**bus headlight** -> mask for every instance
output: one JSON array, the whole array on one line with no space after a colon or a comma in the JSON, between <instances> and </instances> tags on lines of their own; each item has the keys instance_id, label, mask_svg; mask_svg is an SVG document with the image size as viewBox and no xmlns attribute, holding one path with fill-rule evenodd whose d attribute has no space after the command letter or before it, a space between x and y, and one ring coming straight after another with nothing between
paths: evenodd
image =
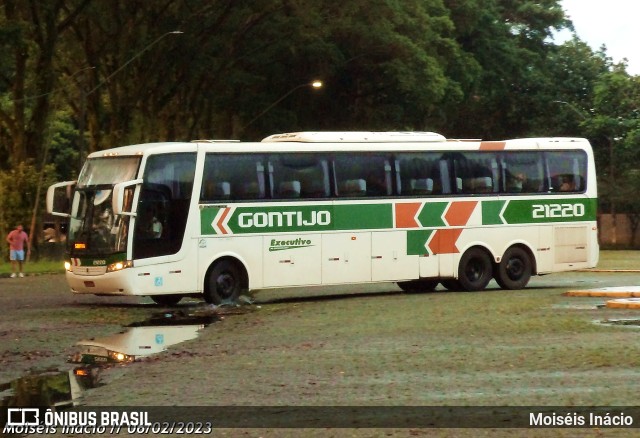
<instances>
[{"instance_id":1,"label":"bus headlight","mask_svg":"<svg viewBox=\"0 0 640 438\"><path fill-rule=\"evenodd\" d=\"M131 356L121 352L119 352L108 350L107 352L109 360L109 361L114 362L133 362L135 358L134 356Z\"/></svg>"},{"instance_id":2,"label":"bus headlight","mask_svg":"<svg viewBox=\"0 0 640 438\"><path fill-rule=\"evenodd\" d=\"M70 261L65 261L64 263L64 267L66 271L71 271L71 265Z\"/></svg>"},{"instance_id":3,"label":"bus headlight","mask_svg":"<svg viewBox=\"0 0 640 438\"><path fill-rule=\"evenodd\" d=\"M113 272L122 270L133 266L133 262L130 260L126 260L128 261L122 261L113 263L108 265L107 268L106 272Z\"/></svg>"}]
</instances>

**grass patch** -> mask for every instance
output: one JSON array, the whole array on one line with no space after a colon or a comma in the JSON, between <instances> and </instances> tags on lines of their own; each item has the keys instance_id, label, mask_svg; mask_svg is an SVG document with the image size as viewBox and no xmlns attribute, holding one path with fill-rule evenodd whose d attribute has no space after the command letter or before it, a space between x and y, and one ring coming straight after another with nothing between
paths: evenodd
<instances>
[{"instance_id":1,"label":"grass patch","mask_svg":"<svg viewBox=\"0 0 640 438\"><path fill-rule=\"evenodd\" d=\"M59 260L41 260L37 261L24 262L23 267L25 274L33 274L56 273L64 273L64 269L63 262ZM8 275L12 272L11 263L9 262L0 264L0 276L4 276Z\"/></svg>"},{"instance_id":2,"label":"grass patch","mask_svg":"<svg viewBox=\"0 0 640 438\"><path fill-rule=\"evenodd\" d=\"M602 250L600 253L600 259L597 268L602 269L615 269L619 270L640 269L638 262L638 257L639 251L625 250Z\"/></svg>"}]
</instances>

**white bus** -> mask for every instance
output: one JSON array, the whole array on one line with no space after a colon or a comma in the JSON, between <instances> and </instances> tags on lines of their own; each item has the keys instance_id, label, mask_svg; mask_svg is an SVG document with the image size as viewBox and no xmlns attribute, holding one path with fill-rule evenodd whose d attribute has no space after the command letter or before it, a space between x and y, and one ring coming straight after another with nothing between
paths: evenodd
<instances>
[{"instance_id":1,"label":"white bus","mask_svg":"<svg viewBox=\"0 0 640 438\"><path fill-rule=\"evenodd\" d=\"M595 267L598 261L596 172L590 142L576 138L536 138L501 141L449 140L438 134L421 132L302 132L272 135L257 143L212 140L131 145L90 154L76 182L57 183L49 188L47 199L48 212L69 217L66 276L73 293L150 296L159 304L175 304L184 296L202 296L208 303L234 302L243 291L283 287L395 281L405 291L430 291L441 283L447 290L482 291L493 277L503 289L522 289L533 275Z\"/></svg>"}]
</instances>

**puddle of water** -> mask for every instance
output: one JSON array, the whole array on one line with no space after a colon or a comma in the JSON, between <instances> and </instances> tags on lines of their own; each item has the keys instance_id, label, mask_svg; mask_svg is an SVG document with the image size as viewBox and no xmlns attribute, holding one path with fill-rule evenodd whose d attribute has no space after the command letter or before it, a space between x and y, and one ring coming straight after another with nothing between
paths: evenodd
<instances>
[{"instance_id":1,"label":"puddle of water","mask_svg":"<svg viewBox=\"0 0 640 438\"><path fill-rule=\"evenodd\" d=\"M206 311L192 314L177 311L154 314L147 320L129 325L122 332L107 336L80 341L76 344L79 348L78 352L68 359L70 363L82 364L68 371L56 370L30 374L4 384L0 384L0 407L52 407L60 411L78 404L83 391L99 386L99 376L102 369L112 364L132 362L140 358L164 351L170 346L197 337L199 331L206 326L221 319L217 312Z\"/></svg>"},{"instance_id":2,"label":"puddle of water","mask_svg":"<svg viewBox=\"0 0 640 438\"><path fill-rule=\"evenodd\" d=\"M93 364L126 363L164 351L170 346L198 337L198 332L206 326L221 319L218 314L187 314L178 311L156 314L147 320L129 325L122 332L107 336L80 341L76 344L81 350L69 359L73 363Z\"/></svg>"},{"instance_id":3,"label":"puddle of water","mask_svg":"<svg viewBox=\"0 0 640 438\"><path fill-rule=\"evenodd\" d=\"M80 366L71 370L65 371L50 371L28 375L4 384L0 385L0 407L18 407L41 406L55 407L57 411L74 406L82 391L99 386L99 377L100 369L84 366Z\"/></svg>"},{"instance_id":4,"label":"puddle of water","mask_svg":"<svg viewBox=\"0 0 640 438\"><path fill-rule=\"evenodd\" d=\"M608 319L600 321L596 321L596 323L603 325L619 326L636 327L640 327L640 319Z\"/></svg>"},{"instance_id":5,"label":"puddle of water","mask_svg":"<svg viewBox=\"0 0 640 438\"><path fill-rule=\"evenodd\" d=\"M585 303L564 303L562 304L553 304L550 308L557 309L564 309L587 310L594 310L603 308L605 305L601 303L591 303L593 304Z\"/></svg>"}]
</instances>

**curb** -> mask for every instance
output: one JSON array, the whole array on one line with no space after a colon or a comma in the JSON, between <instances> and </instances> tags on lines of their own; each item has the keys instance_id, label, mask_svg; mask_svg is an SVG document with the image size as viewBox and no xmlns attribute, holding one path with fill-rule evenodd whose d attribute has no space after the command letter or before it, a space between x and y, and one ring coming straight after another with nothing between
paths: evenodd
<instances>
[{"instance_id":1,"label":"curb","mask_svg":"<svg viewBox=\"0 0 640 438\"><path fill-rule=\"evenodd\" d=\"M577 272L583 272L604 273L640 273L640 269L581 269L574 271Z\"/></svg>"},{"instance_id":2,"label":"curb","mask_svg":"<svg viewBox=\"0 0 640 438\"><path fill-rule=\"evenodd\" d=\"M609 308L636 309L640 309L640 298L628 298L626 299L620 299L610 300L606 302L606 307Z\"/></svg>"},{"instance_id":3,"label":"curb","mask_svg":"<svg viewBox=\"0 0 640 438\"><path fill-rule=\"evenodd\" d=\"M581 290L571 290L564 293L565 296L582 297L604 297L625 298L636 297L640 298L640 286L622 286L620 287L608 287L595 289Z\"/></svg>"}]
</instances>

